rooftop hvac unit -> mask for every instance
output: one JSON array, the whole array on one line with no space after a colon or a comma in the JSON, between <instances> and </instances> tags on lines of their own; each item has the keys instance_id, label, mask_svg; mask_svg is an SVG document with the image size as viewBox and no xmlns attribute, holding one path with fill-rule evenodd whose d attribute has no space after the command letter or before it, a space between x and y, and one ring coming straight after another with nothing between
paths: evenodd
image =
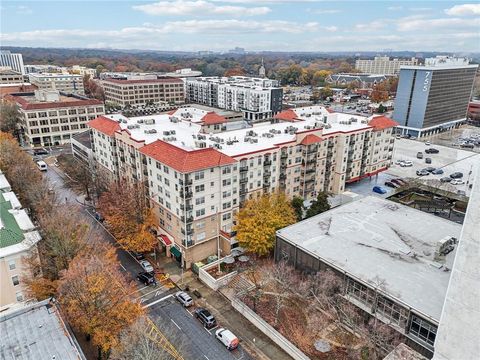
<instances>
[{"instance_id":1,"label":"rooftop hvac unit","mask_svg":"<svg viewBox=\"0 0 480 360\"><path fill-rule=\"evenodd\" d=\"M364 124L368 124L368 121L365 119L360 121L362 122L360 123Z\"/></svg>"},{"instance_id":2,"label":"rooftop hvac unit","mask_svg":"<svg viewBox=\"0 0 480 360\"><path fill-rule=\"evenodd\" d=\"M170 131L163 131L163 135L167 136L170 135Z\"/></svg>"},{"instance_id":3,"label":"rooftop hvac unit","mask_svg":"<svg viewBox=\"0 0 480 360\"><path fill-rule=\"evenodd\" d=\"M147 134L153 134L157 133L157 130L155 129L151 129L147 130L144 130L144 133Z\"/></svg>"},{"instance_id":4,"label":"rooftop hvac unit","mask_svg":"<svg viewBox=\"0 0 480 360\"><path fill-rule=\"evenodd\" d=\"M170 133L170 134L175 135L176 133L176 131L175 130L171 130Z\"/></svg>"},{"instance_id":5,"label":"rooftop hvac unit","mask_svg":"<svg viewBox=\"0 0 480 360\"><path fill-rule=\"evenodd\" d=\"M312 129L312 126L308 125L304 126L304 129Z\"/></svg>"},{"instance_id":6,"label":"rooftop hvac unit","mask_svg":"<svg viewBox=\"0 0 480 360\"><path fill-rule=\"evenodd\" d=\"M195 141L195 146L199 148L206 148L206 142L204 141Z\"/></svg>"},{"instance_id":7,"label":"rooftop hvac unit","mask_svg":"<svg viewBox=\"0 0 480 360\"><path fill-rule=\"evenodd\" d=\"M143 124L144 122L144 120L142 119L138 119L137 122L139 124Z\"/></svg>"},{"instance_id":8,"label":"rooftop hvac unit","mask_svg":"<svg viewBox=\"0 0 480 360\"><path fill-rule=\"evenodd\" d=\"M325 127L327 129L329 129L333 126L330 124L326 124Z\"/></svg>"},{"instance_id":9,"label":"rooftop hvac unit","mask_svg":"<svg viewBox=\"0 0 480 360\"><path fill-rule=\"evenodd\" d=\"M355 123L357 122L357 118L351 117L349 120L350 122Z\"/></svg>"},{"instance_id":10,"label":"rooftop hvac unit","mask_svg":"<svg viewBox=\"0 0 480 360\"><path fill-rule=\"evenodd\" d=\"M244 142L249 142L251 138L247 136L245 137L244 138Z\"/></svg>"},{"instance_id":11,"label":"rooftop hvac unit","mask_svg":"<svg viewBox=\"0 0 480 360\"><path fill-rule=\"evenodd\" d=\"M155 124L155 119L145 119L144 122L146 125L151 125Z\"/></svg>"}]
</instances>

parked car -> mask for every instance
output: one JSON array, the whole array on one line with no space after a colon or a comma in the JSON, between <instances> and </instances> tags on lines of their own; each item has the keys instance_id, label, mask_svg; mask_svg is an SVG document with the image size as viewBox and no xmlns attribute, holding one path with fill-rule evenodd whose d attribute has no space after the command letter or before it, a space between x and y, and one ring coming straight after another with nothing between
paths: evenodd
<instances>
[{"instance_id":1,"label":"parked car","mask_svg":"<svg viewBox=\"0 0 480 360\"><path fill-rule=\"evenodd\" d=\"M474 148L474 144L470 143L463 143L465 144L461 144L460 147L463 148L467 148L472 149Z\"/></svg>"},{"instance_id":2,"label":"parked car","mask_svg":"<svg viewBox=\"0 0 480 360\"><path fill-rule=\"evenodd\" d=\"M145 258L144 254L139 252L132 251L130 252L132 255L137 261L144 260Z\"/></svg>"},{"instance_id":3,"label":"parked car","mask_svg":"<svg viewBox=\"0 0 480 360\"><path fill-rule=\"evenodd\" d=\"M425 142L426 147L427 146L430 146L431 145L430 142L426 141L428 142Z\"/></svg>"},{"instance_id":4,"label":"parked car","mask_svg":"<svg viewBox=\"0 0 480 360\"><path fill-rule=\"evenodd\" d=\"M431 172L431 173L435 175L440 175L444 173L445 172L441 169L436 169Z\"/></svg>"},{"instance_id":5,"label":"parked car","mask_svg":"<svg viewBox=\"0 0 480 360\"><path fill-rule=\"evenodd\" d=\"M463 173L459 172L455 172L451 174L450 173L450 177L453 179L463 178L461 177L463 177Z\"/></svg>"},{"instance_id":6,"label":"parked car","mask_svg":"<svg viewBox=\"0 0 480 360\"><path fill-rule=\"evenodd\" d=\"M400 165L406 161L404 160L396 160L395 163L396 165Z\"/></svg>"},{"instance_id":7,"label":"parked car","mask_svg":"<svg viewBox=\"0 0 480 360\"><path fill-rule=\"evenodd\" d=\"M42 148L40 149L35 149L33 153L35 156L42 155L48 155L49 152L46 149Z\"/></svg>"},{"instance_id":8,"label":"parked car","mask_svg":"<svg viewBox=\"0 0 480 360\"><path fill-rule=\"evenodd\" d=\"M428 148L430 149L427 149L426 148L425 153L430 154L434 154L439 153L439 150L434 148Z\"/></svg>"},{"instance_id":9,"label":"parked car","mask_svg":"<svg viewBox=\"0 0 480 360\"><path fill-rule=\"evenodd\" d=\"M399 186L394 183L390 181L385 181L384 185L391 188L397 188L395 187Z\"/></svg>"},{"instance_id":10,"label":"parked car","mask_svg":"<svg viewBox=\"0 0 480 360\"><path fill-rule=\"evenodd\" d=\"M430 174L430 172L425 169L420 169L422 170L417 170L416 173L417 176L426 176Z\"/></svg>"},{"instance_id":11,"label":"parked car","mask_svg":"<svg viewBox=\"0 0 480 360\"><path fill-rule=\"evenodd\" d=\"M145 260L140 260L139 263L143 269L147 272L153 272L154 270L153 266L151 265L149 261Z\"/></svg>"},{"instance_id":12,"label":"parked car","mask_svg":"<svg viewBox=\"0 0 480 360\"><path fill-rule=\"evenodd\" d=\"M207 309L203 308L197 308L194 313L196 318L208 329L210 329L216 326L216 320L214 317Z\"/></svg>"},{"instance_id":13,"label":"parked car","mask_svg":"<svg viewBox=\"0 0 480 360\"><path fill-rule=\"evenodd\" d=\"M385 194L387 192L383 187L379 186L374 186L372 189L373 192L380 194Z\"/></svg>"},{"instance_id":14,"label":"parked car","mask_svg":"<svg viewBox=\"0 0 480 360\"><path fill-rule=\"evenodd\" d=\"M402 186L406 184L406 182L401 179L397 179L399 178L395 179L392 179L391 182L400 186Z\"/></svg>"},{"instance_id":15,"label":"parked car","mask_svg":"<svg viewBox=\"0 0 480 360\"><path fill-rule=\"evenodd\" d=\"M151 272L140 272L137 276L137 280L141 282L145 285L147 286L150 285L156 285L156 280L154 274Z\"/></svg>"},{"instance_id":16,"label":"parked car","mask_svg":"<svg viewBox=\"0 0 480 360\"><path fill-rule=\"evenodd\" d=\"M453 179L450 183L450 184L455 185L462 185L466 183L463 180L459 179Z\"/></svg>"},{"instance_id":17,"label":"parked car","mask_svg":"<svg viewBox=\"0 0 480 360\"><path fill-rule=\"evenodd\" d=\"M423 152L417 152L416 158L417 157L419 159L423 159Z\"/></svg>"},{"instance_id":18,"label":"parked car","mask_svg":"<svg viewBox=\"0 0 480 360\"><path fill-rule=\"evenodd\" d=\"M432 163L432 159L428 157L426 158L425 159L425 163L430 164Z\"/></svg>"},{"instance_id":19,"label":"parked car","mask_svg":"<svg viewBox=\"0 0 480 360\"><path fill-rule=\"evenodd\" d=\"M226 346L228 350L233 350L237 348L239 344L239 340L238 339L231 331L224 328L219 328L215 333L216 338L220 341Z\"/></svg>"},{"instance_id":20,"label":"parked car","mask_svg":"<svg viewBox=\"0 0 480 360\"><path fill-rule=\"evenodd\" d=\"M435 167L427 167L423 169L427 171L430 173L432 173L435 169Z\"/></svg>"},{"instance_id":21,"label":"parked car","mask_svg":"<svg viewBox=\"0 0 480 360\"><path fill-rule=\"evenodd\" d=\"M37 166L37 168L41 171L47 171L48 169L47 164L43 161L41 160L36 162Z\"/></svg>"},{"instance_id":22,"label":"parked car","mask_svg":"<svg viewBox=\"0 0 480 360\"><path fill-rule=\"evenodd\" d=\"M452 178L450 177L443 177L439 180L442 182L451 182L452 180Z\"/></svg>"},{"instance_id":23,"label":"parked car","mask_svg":"<svg viewBox=\"0 0 480 360\"><path fill-rule=\"evenodd\" d=\"M411 161L405 161L399 165L402 167L411 167L413 166L413 162Z\"/></svg>"},{"instance_id":24,"label":"parked car","mask_svg":"<svg viewBox=\"0 0 480 360\"><path fill-rule=\"evenodd\" d=\"M186 292L180 291L175 294L175 298L185 307L189 307L189 306L193 305L193 300Z\"/></svg>"}]
</instances>

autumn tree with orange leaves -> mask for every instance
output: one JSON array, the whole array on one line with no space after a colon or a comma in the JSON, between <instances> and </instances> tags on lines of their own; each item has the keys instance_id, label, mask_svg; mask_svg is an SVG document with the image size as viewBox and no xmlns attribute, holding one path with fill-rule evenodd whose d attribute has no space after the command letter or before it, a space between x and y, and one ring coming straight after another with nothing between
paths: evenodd
<instances>
[{"instance_id":1,"label":"autumn tree with orange leaves","mask_svg":"<svg viewBox=\"0 0 480 360\"><path fill-rule=\"evenodd\" d=\"M121 332L135 322L144 313L139 303L132 302L128 296L134 289L134 285L126 281L119 268L119 262L117 258L115 248L109 245L104 245L77 255L66 270L60 281L58 300L70 324L76 329L86 335L99 350L99 358L108 358L111 349L118 346Z\"/></svg>"},{"instance_id":2,"label":"autumn tree with orange leaves","mask_svg":"<svg viewBox=\"0 0 480 360\"><path fill-rule=\"evenodd\" d=\"M113 184L109 190L103 193L99 199L98 208L106 220L109 229L121 245L128 250L140 252L151 251L155 246L157 241L151 230L155 228L155 218L152 209L148 207L148 202L143 189L142 185L120 184Z\"/></svg>"}]
</instances>

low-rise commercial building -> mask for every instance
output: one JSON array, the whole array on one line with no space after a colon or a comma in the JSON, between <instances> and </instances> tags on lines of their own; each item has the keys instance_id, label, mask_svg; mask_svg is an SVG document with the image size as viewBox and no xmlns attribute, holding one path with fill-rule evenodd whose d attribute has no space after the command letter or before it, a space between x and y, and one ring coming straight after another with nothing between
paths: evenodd
<instances>
[{"instance_id":1,"label":"low-rise commercial building","mask_svg":"<svg viewBox=\"0 0 480 360\"><path fill-rule=\"evenodd\" d=\"M234 111L241 111L244 115L244 119L254 122L272 118L276 114L282 110L283 89L279 85L278 81L262 78L254 78L243 76L233 76L231 77L202 77L186 79L185 84L187 101Z\"/></svg>"},{"instance_id":2,"label":"low-rise commercial building","mask_svg":"<svg viewBox=\"0 0 480 360\"><path fill-rule=\"evenodd\" d=\"M128 79L117 79L109 78L101 81L105 96L105 100L121 106L154 103L167 102L171 104L177 104L184 103L184 87L182 79L172 78L155 78L149 79L132 80Z\"/></svg>"},{"instance_id":3,"label":"low-rise commercial building","mask_svg":"<svg viewBox=\"0 0 480 360\"><path fill-rule=\"evenodd\" d=\"M11 70L6 69L2 69L1 71L0 69L0 84L20 84L24 83L23 75L21 73Z\"/></svg>"},{"instance_id":4,"label":"low-rise commercial building","mask_svg":"<svg viewBox=\"0 0 480 360\"><path fill-rule=\"evenodd\" d=\"M418 59L413 57L410 59L400 59L396 58L392 59L386 56L379 56L372 59L363 59L365 60L360 59L356 60L355 65L355 69L367 74L390 75L397 75L399 71L401 66L413 66L418 65Z\"/></svg>"},{"instance_id":5,"label":"low-rise commercial building","mask_svg":"<svg viewBox=\"0 0 480 360\"><path fill-rule=\"evenodd\" d=\"M166 114L128 118L118 114L100 117L88 123L92 131L94 155L97 166L108 171L113 179L141 182L146 185L158 219L158 233L164 235L187 265L216 253L218 236L222 236L221 245L225 255L236 244L233 231L233 217L244 201L275 191L284 191L289 197L300 196L307 200L315 198L320 191L339 193L344 191L346 184L375 174L390 167L393 145L392 128L396 123L382 116L370 118L330 112L319 106L284 111L276 115L275 122L265 122L244 128L230 128L227 119L217 113L186 107Z\"/></svg>"},{"instance_id":6,"label":"low-rise commercial building","mask_svg":"<svg viewBox=\"0 0 480 360\"><path fill-rule=\"evenodd\" d=\"M344 296L356 306L389 325L407 338L407 345L426 355L431 357L433 350L440 319L462 226L454 222L406 206L373 196L368 196L335 208L318 215L277 231L275 254L275 261L286 261L298 269L311 273L318 273L330 269L344 280Z\"/></svg>"},{"instance_id":7,"label":"low-rise commercial building","mask_svg":"<svg viewBox=\"0 0 480 360\"><path fill-rule=\"evenodd\" d=\"M26 145L33 146L47 146L63 144L70 142L71 135L87 130L87 122L105 113L103 102L93 99L89 99L81 96L62 93L55 91L36 90L35 93L15 93L4 96L4 100L15 102L18 106L21 116L20 126L22 131L22 136Z\"/></svg>"},{"instance_id":8,"label":"low-rise commercial building","mask_svg":"<svg viewBox=\"0 0 480 360\"><path fill-rule=\"evenodd\" d=\"M0 332L2 335L2 346L0 350L0 358L7 360L47 359L52 360L86 360L86 359L73 333L62 318L58 303L51 299L46 300L32 304L20 309L3 313L0 314Z\"/></svg>"},{"instance_id":9,"label":"low-rise commercial building","mask_svg":"<svg viewBox=\"0 0 480 360\"><path fill-rule=\"evenodd\" d=\"M26 210L22 208L20 203L3 174L0 171L0 281L1 285L0 298L0 312L11 309L22 307L28 299L26 293L22 277L28 273L28 267L26 263L26 259L33 256L38 256L37 245L41 238L39 233L27 214Z\"/></svg>"},{"instance_id":10,"label":"low-rise commercial building","mask_svg":"<svg viewBox=\"0 0 480 360\"><path fill-rule=\"evenodd\" d=\"M60 91L65 93L83 95L85 94L84 89L83 80L83 76L79 75L71 74L45 73L29 73L29 79L30 83L38 87L39 90L53 90Z\"/></svg>"},{"instance_id":11,"label":"low-rise commercial building","mask_svg":"<svg viewBox=\"0 0 480 360\"><path fill-rule=\"evenodd\" d=\"M362 89L370 89L381 82L387 80L389 77L385 75L359 74L329 74L325 80L329 84L337 86L347 86L352 85L357 88Z\"/></svg>"}]
</instances>

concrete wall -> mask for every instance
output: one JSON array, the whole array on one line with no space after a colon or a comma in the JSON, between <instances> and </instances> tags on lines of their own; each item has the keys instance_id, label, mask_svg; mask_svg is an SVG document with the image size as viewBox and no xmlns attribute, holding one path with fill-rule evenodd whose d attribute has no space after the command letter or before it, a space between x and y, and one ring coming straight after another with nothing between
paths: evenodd
<instances>
[{"instance_id":1,"label":"concrete wall","mask_svg":"<svg viewBox=\"0 0 480 360\"><path fill-rule=\"evenodd\" d=\"M295 360L309 360L309 357L302 352L271 326L266 322L245 304L239 300L234 298L232 301L232 306L254 325L274 342Z\"/></svg>"},{"instance_id":2,"label":"concrete wall","mask_svg":"<svg viewBox=\"0 0 480 360\"><path fill-rule=\"evenodd\" d=\"M219 261L222 261L222 259L216 261L206 265L199 269L199 279L212 289L216 291L221 287L226 285L230 282L233 277L237 275L237 271L234 271L220 278L216 279L210 275L207 271L212 268L218 266Z\"/></svg>"}]
</instances>

